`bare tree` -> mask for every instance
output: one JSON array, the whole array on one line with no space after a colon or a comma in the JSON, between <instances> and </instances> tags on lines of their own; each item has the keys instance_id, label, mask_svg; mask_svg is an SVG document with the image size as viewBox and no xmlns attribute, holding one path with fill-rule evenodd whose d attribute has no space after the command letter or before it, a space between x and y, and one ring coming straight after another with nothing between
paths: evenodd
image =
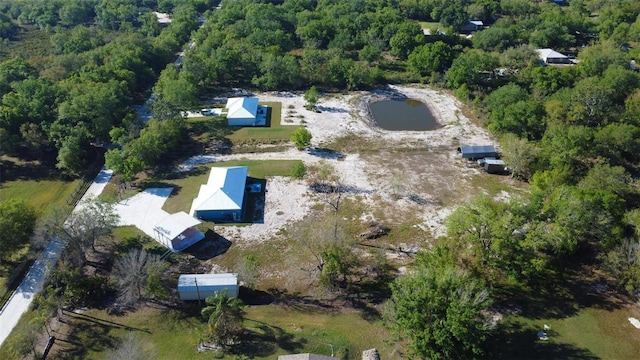
<instances>
[{"instance_id":1,"label":"bare tree","mask_svg":"<svg viewBox=\"0 0 640 360\"><path fill-rule=\"evenodd\" d=\"M240 260L237 266L237 270L238 276L245 286L251 289L255 289L256 285L259 275L259 263L254 255L247 255Z\"/></svg>"},{"instance_id":2,"label":"bare tree","mask_svg":"<svg viewBox=\"0 0 640 360\"><path fill-rule=\"evenodd\" d=\"M158 255L150 254L145 249L134 249L116 260L113 270L119 289L119 301L125 305L131 305L143 297L147 292L150 276L159 273L159 269L163 266L162 261Z\"/></svg>"},{"instance_id":3,"label":"bare tree","mask_svg":"<svg viewBox=\"0 0 640 360\"><path fill-rule=\"evenodd\" d=\"M128 332L123 339L122 338L117 347L111 351L107 357L108 360L148 360L155 359L157 355L145 348L141 338L139 335L133 332Z\"/></svg>"},{"instance_id":4,"label":"bare tree","mask_svg":"<svg viewBox=\"0 0 640 360\"><path fill-rule=\"evenodd\" d=\"M303 223L296 227L293 236L299 240L307 251L311 254L314 260L312 267L306 270L317 278L320 284L328 290L334 290L346 286L349 276L354 268L358 265L358 261L352 250L353 240L345 233L340 225L336 220L336 216L326 216L322 217L309 218Z\"/></svg>"},{"instance_id":5,"label":"bare tree","mask_svg":"<svg viewBox=\"0 0 640 360\"><path fill-rule=\"evenodd\" d=\"M70 215L62 208L57 208L50 211L39 225L37 231L37 237L50 239L52 237L57 237L66 243L66 252L68 257L78 266L83 266L86 262L86 254L89 249L95 251L95 244L102 238L110 234L112 230L119 222L119 218L118 214L114 212L112 205L96 198L91 198L81 202Z\"/></svg>"}]
</instances>

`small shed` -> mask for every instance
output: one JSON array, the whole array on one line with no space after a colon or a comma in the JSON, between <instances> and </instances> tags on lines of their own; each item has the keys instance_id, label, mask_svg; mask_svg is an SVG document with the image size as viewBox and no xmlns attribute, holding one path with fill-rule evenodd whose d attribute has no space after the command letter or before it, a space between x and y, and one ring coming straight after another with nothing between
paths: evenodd
<instances>
[{"instance_id":1,"label":"small shed","mask_svg":"<svg viewBox=\"0 0 640 360\"><path fill-rule=\"evenodd\" d=\"M185 212L178 212L167 216L153 227L154 235L155 239L173 252L181 251L198 242L205 238L205 235L194 227L202 223Z\"/></svg>"},{"instance_id":2,"label":"small shed","mask_svg":"<svg viewBox=\"0 0 640 360\"><path fill-rule=\"evenodd\" d=\"M461 154L463 159L467 159L474 160L485 158L497 158L498 154L493 145L468 145L466 146L461 146L457 149Z\"/></svg>"},{"instance_id":3,"label":"small shed","mask_svg":"<svg viewBox=\"0 0 640 360\"><path fill-rule=\"evenodd\" d=\"M303 353L301 354L282 355L278 356L278 360L338 360L340 359L332 356L328 356L309 353Z\"/></svg>"},{"instance_id":4,"label":"small shed","mask_svg":"<svg viewBox=\"0 0 640 360\"><path fill-rule=\"evenodd\" d=\"M495 159L486 159L483 165L483 169L488 173L494 174L501 173L505 172L505 164L503 160Z\"/></svg>"},{"instance_id":5,"label":"small shed","mask_svg":"<svg viewBox=\"0 0 640 360\"><path fill-rule=\"evenodd\" d=\"M239 291L237 274L229 273L224 273L220 274L181 274L178 281L178 292L181 300L203 300L213 295L218 291L226 291L228 297L237 297Z\"/></svg>"}]
</instances>

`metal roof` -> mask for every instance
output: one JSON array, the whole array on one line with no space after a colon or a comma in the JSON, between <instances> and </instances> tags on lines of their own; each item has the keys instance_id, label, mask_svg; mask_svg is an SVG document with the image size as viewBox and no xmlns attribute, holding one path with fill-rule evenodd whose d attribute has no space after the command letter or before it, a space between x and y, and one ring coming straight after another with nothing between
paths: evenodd
<instances>
[{"instance_id":1,"label":"metal roof","mask_svg":"<svg viewBox=\"0 0 640 360\"><path fill-rule=\"evenodd\" d=\"M183 274L179 276L178 283L178 288L183 287L196 286L196 280L198 286L237 286L238 282L238 275L234 273L221 273L219 274Z\"/></svg>"},{"instance_id":2,"label":"metal roof","mask_svg":"<svg viewBox=\"0 0 640 360\"><path fill-rule=\"evenodd\" d=\"M248 167L244 166L237 166L235 167L212 167L207 184L201 185L198 196L193 202L191 212L206 210L238 210L242 208L245 191L246 178L248 171Z\"/></svg>"},{"instance_id":3,"label":"metal roof","mask_svg":"<svg viewBox=\"0 0 640 360\"><path fill-rule=\"evenodd\" d=\"M492 145L470 145L466 146L461 146L459 147L459 151L463 154L470 154L491 153L496 153L495 147Z\"/></svg>"}]
</instances>

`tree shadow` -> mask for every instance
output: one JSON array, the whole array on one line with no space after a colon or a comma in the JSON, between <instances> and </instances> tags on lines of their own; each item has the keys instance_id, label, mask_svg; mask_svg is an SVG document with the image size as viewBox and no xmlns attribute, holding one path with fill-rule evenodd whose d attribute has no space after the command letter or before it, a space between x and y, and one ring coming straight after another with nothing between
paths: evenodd
<instances>
[{"instance_id":1,"label":"tree shadow","mask_svg":"<svg viewBox=\"0 0 640 360\"><path fill-rule=\"evenodd\" d=\"M231 247L232 243L231 241L219 234L211 230L207 230L205 233L205 238L184 250L183 252L192 256L199 260L208 260L225 253Z\"/></svg>"},{"instance_id":2,"label":"tree shadow","mask_svg":"<svg viewBox=\"0 0 640 360\"><path fill-rule=\"evenodd\" d=\"M583 360L588 359L598 359L600 358L587 349L580 348L572 344L558 343L554 342L554 333L548 330L549 340L540 340L537 334L541 330L530 325L526 325L521 323L513 323L501 328L495 333L491 340L491 351L496 359L579 359Z\"/></svg>"},{"instance_id":3,"label":"tree shadow","mask_svg":"<svg viewBox=\"0 0 640 360\"><path fill-rule=\"evenodd\" d=\"M507 308L514 307L516 303L522 316L533 319L559 319L576 315L582 308L596 308L611 311L621 308L628 301L621 295L609 287L604 279L594 279L585 275L590 271L582 267L577 269L568 267L559 270L560 275L554 276L539 280L538 283L528 288L517 287L496 289L496 297L503 300Z\"/></svg>"},{"instance_id":4,"label":"tree shadow","mask_svg":"<svg viewBox=\"0 0 640 360\"><path fill-rule=\"evenodd\" d=\"M314 182L309 184L308 188L312 191L316 193L327 194L332 194L345 193L354 195L363 194L373 194L373 190L367 189L363 189L356 186L350 185L336 185L326 182Z\"/></svg>"},{"instance_id":5,"label":"tree shadow","mask_svg":"<svg viewBox=\"0 0 640 360\"><path fill-rule=\"evenodd\" d=\"M52 160L45 156L44 158L40 160L19 158L15 159L0 159L0 184L8 181L29 180L35 181L44 180L70 180L60 172L60 170L55 167L55 156Z\"/></svg>"},{"instance_id":6,"label":"tree shadow","mask_svg":"<svg viewBox=\"0 0 640 360\"><path fill-rule=\"evenodd\" d=\"M274 354L277 347L290 353L296 352L304 347L307 342L305 338L296 338L294 334L288 333L279 327L270 325L257 320L245 319L245 323L255 323L255 325L245 330L245 334L241 343L231 349L231 354L248 356L249 358L260 357L267 357Z\"/></svg>"},{"instance_id":7,"label":"tree shadow","mask_svg":"<svg viewBox=\"0 0 640 360\"><path fill-rule=\"evenodd\" d=\"M332 149L327 148L315 147L308 149L308 153L313 156L319 157L325 159L331 159L340 160L345 158L347 156L343 153Z\"/></svg>"},{"instance_id":8,"label":"tree shadow","mask_svg":"<svg viewBox=\"0 0 640 360\"><path fill-rule=\"evenodd\" d=\"M316 106L317 110L321 111L321 112L340 113L347 113L350 111L348 110L349 109L326 106L318 105L320 106Z\"/></svg>"},{"instance_id":9,"label":"tree shadow","mask_svg":"<svg viewBox=\"0 0 640 360\"><path fill-rule=\"evenodd\" d=\"M302 294L298 292L294 293L290 293L285 289L275 288L271 288L266 291L273 296L273 303L289 307L292 309L305 313L320 313L328 311L335 310L335 306L326 301L322 301L317 298Z\"/></svg>"},{"instance_id":10,"label":"tree shadow","mask_svg":"<svg viewBox=\"0 0 640 360\"><path fill-rule=\"evenodd\" d=\"M97 352L103 351L114 346L117 340L116 337L110 334L111 329L115 326L81 318L73 318L73 330L69 333L65 335L56 334L56 342L62 342L68 346L59 348L56 352L56 357L69 358L84 358L89 350Z\"/></svg>"},{"instance_id":11,"label":"tree shadow","mask_svg":"<svg viewBox=\"0 0 640 360\"><path fill-rule=\"evenodd\" d=\"M74 321L83 321L103 326L108 326L114 328L120 328L128 330L132 330L144 332L149 334L152 332L146 329L137 328L115 322L108 320L99 318L82 313L71 311L66 311L62 310L62 313L74 319Z\"/></svg>"},{"instance_id":12,"label":"tree shadow","mask_svg":"<svg viewBox=\"0 0 640 360\"><path fill-rule=\"evenodd\" d=\"M272 304L275 300L274 295L268 292L244 287L240 287L239 297L245 304L250 306L263 305L267 305Z\"/></svg>"},{"instance_id":13,"label":"tree shadow","mask_svg":"<svg viewBox=\"0 0 640 360\"><path fill-rule=\"evenodd\" d=\"M242 223L255 224L260 224L264 223L264 219L266 195L267 180L249 177L247 179L245 193L245 206Z\"/></svg>"}]
</instances>

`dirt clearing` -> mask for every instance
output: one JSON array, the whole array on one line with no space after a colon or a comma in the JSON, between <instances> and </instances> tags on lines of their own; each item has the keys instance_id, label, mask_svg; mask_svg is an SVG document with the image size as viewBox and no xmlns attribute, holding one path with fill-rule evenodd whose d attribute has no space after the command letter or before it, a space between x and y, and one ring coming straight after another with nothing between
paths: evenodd
<instances>
[{"instance_id":1,"label":"dirt clearing","mask_svg":"<svg viewBox=\"0 0 640 360\"><path fill-rule=\"evenodd\" d=\"M386 223L392 228L411 218L414 226L422 230L425 236L414 245L423 246L422 241L444 234L443 220L457 207L477 195L479 190L473 188L472 179L476 177L491 177L460 158L456 148L462 144L495 144L489 133L464 116L459 102L447 93L419 86L389 86L386 90L322 96L317 105L319 112L310 111L304 108L305 102L302 95L287 93L256 93L261 101L282 102L282 124L294 126L305 125L313 135L311 151L298 151L292 148L282 152L222 155L204 155L190 159L183 164L184 170L200 163L242 159L300 159L309 167L324 161L331 164L340 180L349 189L344 196L362 204L366 210L355 219L375 219ZM240 246L270 240L303 218L322 198L310 190L306 182L282 177L267 178L264 223L241 226L220 226L215 230ZM367 103L388 97L416 99L426 104L441 126L434 131L387 131L377 127L369 115ZM351 146L347 143L338 150L332 145L344 138L352 139Z\"/></svg>"}]
</instances>

